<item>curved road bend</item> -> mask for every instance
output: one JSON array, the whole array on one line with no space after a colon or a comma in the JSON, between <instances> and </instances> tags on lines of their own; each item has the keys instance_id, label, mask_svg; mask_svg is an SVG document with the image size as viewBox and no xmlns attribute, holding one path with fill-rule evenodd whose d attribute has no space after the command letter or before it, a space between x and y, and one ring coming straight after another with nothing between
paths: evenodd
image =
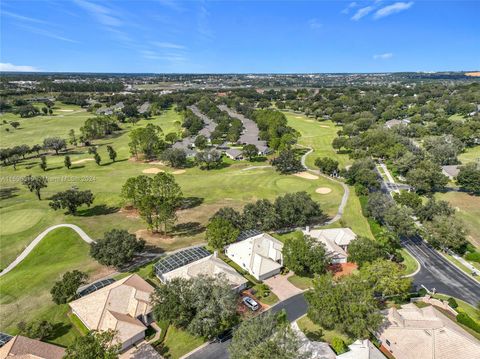
<instances>
[{"instance_id":1,"label":"curved road bend","mask_svg":"<svg viewBox=\"0 0 480 359\"><path fill-rule=\"evenodd\" d=\"M307 313L307 304L303 293L300 293L281 302L268 309L275 313L283 309L286 310L288 321L293 322ZM225 359L229 358L228 350L227 349L231 341L231 339L221 343L217 342L211 343L200 349L186 358L190 359Z\"/></svg>"},{"instance_id":2,"label":"curved road bend","mask_svg":"<svg viewBox=\"0 0 480 359\"><path fill-rule=\"evenodd\" d=\"M11 263L0 273L0 277L6 274L16 267L21 261L25 259L28 255L48 233L55 229L65 227L73 229L86 243L90 244L96 242L92 238L85 233L81 228L76 225L70 224L60 224L49 227L45 230L34 239L16 259Z\"/></svg>"},{"instance_id":3,"label":"curved road bend","mask_svg":"<svg viewBox=\"0 0 480 359\"><path fill-rule=\"evenodd\" d=\"M424 286L429 290L435 288L436 292L452 296L460 299L475 306L480 302L480 283L475 279L469 276L447 260L427 243L419 236L407 238L402 239L402 246L406 248L419 262L421 267L418 273L413 276L414 283L417 287Z\"/></svg>"}]
</instances>

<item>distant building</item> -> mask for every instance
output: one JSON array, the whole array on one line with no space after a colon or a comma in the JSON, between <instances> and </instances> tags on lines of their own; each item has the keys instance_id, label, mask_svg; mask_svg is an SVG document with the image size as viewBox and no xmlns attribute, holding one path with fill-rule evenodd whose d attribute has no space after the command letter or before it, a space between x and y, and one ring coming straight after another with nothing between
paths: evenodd
<instances>
[{"instance_id":1,"label":"distant building","mask_svg":"<svg viewBox=\"0 0 480 359\"><path fill-rule=\"evenodd\" d=\"M232 148L225 151L226 156L233 160L239 160L243 159L243 154L241 150L233 148Z\"/></svg>"},{"instance_id":2,"label":"distant building","mask_svg":"<svg viewBox=\"0 0 480 359\"><path fill-rule=\"evenodd\" d=\"M14 358L21 359L62 359L65 354L65 349L55 345L28 338L23 336L17 335L8 341L5 345L0 348L0 359Z\"/></svg>"},{"instance_id":3,"label":"distant building","mask_svg":"<svg viewBox=\"0 0 480 359\"><path fill-rule=\"evenodd\" d=\"M396 120L398 119L391 119L393 120L386 121L385 126L390 129L391 128L392 128L395 126L403 125L407 125L410 124L411 121L408 119Z\"/></svg>"},{"instance_id":4,"label":"distant building","mask_svg":"<svg viewBox=\"0 0 480 359\"><path fill-rule=\"evenodd\" d=\"M387 321L379 332L379 338L386 349L397 359L480 359L480 343L471 335L431 305L420 309L414 303L404 305L401 309L390 308L387 315Z\"/></svg>"},{"instance_id":5,"label":"distant building","mask_svg":"<svg viewBox=\"0 0 480 359\"><path fill-rule=\"evenodd\" d=\"M304 234L309 236L317 240L325 245L327 253L327 256L329 256L333 264L342 263L346 263L348 258L347 250L350 242L356 238L356 234L349 228L336 228L328 229L310 230L308 226L307 229L303 231Z\"/></svg>"},{"instance_id":6,"label":"distant building","mask_svg":"<svg viewBox=\"0 0 480 359\"><path fill-rule=\"evenodd\" d=\"M69 303L73 313L78 317L89 330L96 330L103 331L111 329L118 331L117 339L122 346L122 350L127 349L144 338L147 327L153 320L152 313L152 308L150 302L150 296L154 290L152 286L135 273L96 291Z\"/></svg>"},{"instance_id":7,"label":"distant building","mask_svg":"<svg viewBox=\"0 0 480 359\"><path fill-rule=\"evenodd\" d=\"M442 166L442 173L447 176L448 176L450 180L452 180L456 177L458 176L460 170L459 166L455 165L445 165L447 166Z\"/></svg>"},{"instance_id":8,"label":"distant building","mask_svg":"<svg viewBox=\"0 0 480 359\"><path fill-rule=\"evenodd\" d=\"M147 101L148 102L143 103L138 109L139 114L144 114L148 112L149 112L151 106L149 102Z\"/></svg>"},{"instance_id":9,"label":"distant building","mask_svg":"<svg viewBox=\"0 0 480 359\"><path fill-rule=\"evenodd\" d=\"M336 359L335 352L331 348L328 343L324 342L310 340L299 328L297 322L293 322L291 326L297 337L300 343L300 347L298 351L308 359Z\"/></svg>"},{"instance_id":10,"label":"distant building","mask_svg":"<svg viewBox=\"0 0 480 359\"><path fill-rule=\"evenodd\" d=\"M283 265L283 254L282 256L283 243L266 233L255 231L240 236L238 241L225 247L225 254L243 269L247 271L258 280L264 280L273 276L279 273Z\"/></svg>"}]
</instances>

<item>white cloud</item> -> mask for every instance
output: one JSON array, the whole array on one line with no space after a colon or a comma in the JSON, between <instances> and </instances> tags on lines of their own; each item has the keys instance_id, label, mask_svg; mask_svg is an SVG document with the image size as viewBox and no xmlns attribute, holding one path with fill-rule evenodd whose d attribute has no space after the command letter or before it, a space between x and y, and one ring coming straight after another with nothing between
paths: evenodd
<instances>
[{"instance_id":1,"label":"white cloud","mask_svg":"<svg viewBox=\"0 0 480 359\"><path fill-rule=\"evenodd\" d=\"M38 19L33 18L21 15L7 11L3 10L5 11L2 11L2 15L5 15L14 19L19 20L25 22L30 22L42 24L50 24L49 22Z\"/></svg>"},{"instance_id":2,"label":"white cloud","mask_svg":"<svg viewBox=\"0 0 480 359\"><path fill-rule=\"evenodd\" d=\"M382 54L375 54L373 57L373 59L378 60L378 59L382 60L386 60L391 58L393 57L393 53L384 53Z\"/></svg>"},{"instance_id":3,"label":"white cloud","mask_svg":"<svg viewBox=\"0 0 480 359\"><path fill-rule=\"evenodd\" d=\"M322 28L323 24L318 21L318 19L314 18L312 20L311 18L308 22L309 27L313 30Z\"/></svg>"},{"instance_id":4,"label":"white cloud","mask_svg":"<svg viewBox=\"0 0 480 359\"><path fill-rule=\"evenodd\" d=\"M154 45L161 48L176 49L185 49L185 46L182 45L169 42L161 42L153 41L155 42L150 42Z\"/></svg>"},{"instance_id":5,"label":"white cloud","mask_svg":"<svg viewBox=\"0 0 480 359\"><path fill-rule=\"evenodd\" d=\"M376 19L382 18L408 9L415 3L413 2L396 2L396 3L386 6L380 9L375 12L374 17Z\"/></svg>"},{"instance_id":6,"label":"white cloud","mask_svg":"<svg viewBox=\"0 0 480 359\"><path fill-rule=\"evenodd\" d=\"M354 8L358 6L359 5L355 2L351 2L348 6L341 11L342 14L348 14L352 8Z\"/></svg>"},{"instance_id":7,"label":"white cloud","mask_svg":"<svg viewBox=\"0 0 480 359\"><path fill-rule=\"evenodd\" d=\"M0 71L9 72L36 72L41 71L37 68L32 66L22 65L16 65L9 63L0 63Z\"/></svg>"},{"instance_id":8,"label":"white cloud","mask_svg":"<svg viewBox=\"0 0 480 359\"><path fill-rule=\"evenodd\" d=\"M120 27L124 23L117 17L116 17L110 9L104 6L91 2L84 0L75 0L75 3L87 11L100 23L106 26Z\"/></svg>"},{"instance_id":9,"label":"white cloud","mask_svg":"<svg viewBox=\"0 0 480 359\"><path fill-rule=\"evenodd\" d=\"M361 8L351 17L352 20L357 21L361 19L363 17L367 15L372 11L374 10L374 7L370 6L365 7Z\"/></svg>"},{"instance_id":10,"label":"white cloud","mask_svg":"<svg viewBox=\"0 0 480 359\"><path fill-rule=\"evenodd\" d=\"M63 41L73 43L79 43L79 41L74 40L57 34L51 31L36 27L24 24L16 24L16 26L17 26L31 32L31 33Z\"/></svg>"}]
</instances>

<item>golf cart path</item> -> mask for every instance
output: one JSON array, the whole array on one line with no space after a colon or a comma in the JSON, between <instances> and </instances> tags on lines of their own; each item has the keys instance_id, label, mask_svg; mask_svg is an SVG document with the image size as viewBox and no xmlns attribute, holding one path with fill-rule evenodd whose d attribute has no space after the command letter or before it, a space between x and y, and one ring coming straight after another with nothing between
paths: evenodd
<instances>
[{"instance_id":1,"label":"golf cart path","mask_svg":"<svg viewBox=\"0 0 480 359\"><path fill-rule=\"evenodd\" d=\"M302 155L301 159L301 163L304 168L308 171L314 173L327 179L333 182L340 184L343 188L344 192L339 206L337 212L335 216L323 225L328 225L333 223L341 219L342 215L343 215L344 209L347 203L350 191L347 185L344 183L324 174L317 170L310 168L306 165L306 157L313 152L313 148L301 145L297 145L308 149L306 153Z\"/></svg>"},{"instance_id":2,"label":"golf cart path","mask_svg":"<svg viewBox=\"0 0 480 359\"><path fill-rule=\"evenodd\" d=\"M0 277L6 274L12 270L23 260L27 257L30 253L40 242L48 233L56 229L65 227L73 229L86 243L90 244L96 242L92 238L85 233L81 228L76 225L70 224L60 224L49 227L36 237L25 249L21 254L0 273Z\"/></svg>"}]
</instances>

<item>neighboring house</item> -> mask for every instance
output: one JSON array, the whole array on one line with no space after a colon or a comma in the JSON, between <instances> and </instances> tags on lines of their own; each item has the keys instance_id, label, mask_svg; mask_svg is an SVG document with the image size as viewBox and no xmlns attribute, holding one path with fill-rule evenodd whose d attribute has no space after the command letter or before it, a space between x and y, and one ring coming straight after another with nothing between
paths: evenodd
<instances>
[{"instance_id":1,"label":"neighboring house","mask_svg":"<svg viewBox=\"0 0 480 359\"><path fill-rule=\"evenodd\" d=\"M396 359L480 359L480 342L458 325L432 306L418 308L414 303L404 305L400 310L393 307L389 309L386 322L377 335L385 348L391 352Z\"/></svg>"},{"instance_id":2,"label":"neighboring house","mask_svg":"<svg viewBox=\"0 0 480 359\"><path fill-rule=\"evenodd\" d=\"M239 160L243 159L243 154L241 150L233 148L232 148L225 151L226 156L233 160Z\"/></svg>"},{"instance_id":3,"label":"neighboring house","mask_svg":"<svg viewBox=\"0 0 480 359\"><path fill-rule=\"evenodd\" d=\"M101 115L107 115L105 116L111 115L113 114L113 110L110 108L101 108L96 111L96 114Z\"/></svg>"},{"instance_id":4,"label":"neighboring house","mask_svg":"<svg viewBox=\"0 0 480 359\"><path fill-rule=\"evenodd\" d=\"M217 257L217 253L212 254L202 247L196 247L183 250L161 258L154 266L157 277L164 283L175 278L183 278L188 279L197 277L201 275L210 276L224 276L231 285L234 290L239 291L243 290L247 284L247 280L234 269Z\"/></svg>"},{"instance_id":5,"label":"neighboring house","mask_svg":"<svg viewBox=\"0 0 480 359\"><path fill-rule=\"evenodd\" d=\"M111 107L112 110L114 111L118 111L122 110L125 106L123 102L120 102L116 104Z\"/></svg>"},{"instance_id":6,"label":"neighboring house","mask_svg":"<svg viewBox=\"0 0 480 359\"><path fill-rule=\"evenodd\" d=\"M279 273L283 265L283 257L282 255L283 243L268 234L256 231L247 231L239 236L239 238L236 242L225 247L225 254L243 269L247 271L258 280L264 280Z\"/></svg>"},{"instance_id":7,"label":"neighboring house","mask_svg":"<svg viewBox=\"0 0 480 359\"><path fill-rule=\"evenodd\" d=\"M331 348L328 343L315 341L312 341L306 337L306 335L299 329L298 325L295 321L291 326L293 330L296 334L300 343L299 353L305 355L306 358L311 359L336 359L335 352Z\"/></svg>"},{"instance_id":8,"label":"neighboring house","mask_svg":"<svg viewBox=\"0 0 480 359\"><path fill-rule=\"evenodd\" d=\"M442 166L442 173L447 176L448 176L450 180L453 180L458 174L460 170L460 167L456 165L445 165L447 166Z\"/></svg>"},{"instance_id":9,"label":"neighboring house","mask_svg":"<svg viewBox=\"0 0 480 359\"><path fill-rule=\"evenodd\" d=\"M25 359L60 359L64 357L65 353L65 349L55 345L28 338L23 336L17 335L8 341L5 345L0 348L0 359L12 358Z\"/></svg>"},{"instance_id":10,"label":"neighboring house","mask_svg":"<svg viewBox=\"0 0 480 359\"><path fill-rule=\"evenodd\" d=\"M396 120L398 119L394 119L392 120L386 121L385 126L390 129L394 127L395 126L403 125L407 125L410 124L410 120L408 119Z\"/></svg>"},{"instance_id":11,"label":"neighboring house","mask_svg":"<svg viewBox=\"0 0 480 359\"><path fill-rule=\"evenodd\" d=\"M367 339L365 340L357 340L349 346L348 345L349 351L340 355L336 356L336 359L385 359L385 357L380 350L376 347Z\"/></svg>"},{"instance_id":12,"label":"neighboring house","mask_svg":"<svg viewBox=\"0 0 480 359\"><path fill-rule=\"evenodd\" d=\"M148 113L148 110L149 112L151 106L149 102L148 101L144 103L138 108L138 110L139 114L143 114Z\"/></svg>"},{"instance_id":13,"label":"neighboring house","mask_svg":"<svg viewBox=\"0 0 480 359\"><path fill-rule=\"evenodd\" d=\"M309 236L319 241L324 244L326 248L327 254L330 258L333 264L346 263L348 258L348 252L347 250L350 242L356 238L356 234L349 228L338 228L315 230L311 230L308 226L307 229L303 231L304 234Z\"/></svg>"},{"instance_id":14,"label":"neighboring house","mask_svg":"<svg viewBox=\"0 0 480 359\"><path fill-rule=\"evenodd\" d=\"M121 349L124 350L143 339L148 325L152 322L152 308L150 302L150 296L154 289L152 286L135 273L81 298L69 303L73 313L78 317L89 330L95 330L104 331L109 329L118 331L117 338L122 345Z\"/></svg>"}]
</instances>

